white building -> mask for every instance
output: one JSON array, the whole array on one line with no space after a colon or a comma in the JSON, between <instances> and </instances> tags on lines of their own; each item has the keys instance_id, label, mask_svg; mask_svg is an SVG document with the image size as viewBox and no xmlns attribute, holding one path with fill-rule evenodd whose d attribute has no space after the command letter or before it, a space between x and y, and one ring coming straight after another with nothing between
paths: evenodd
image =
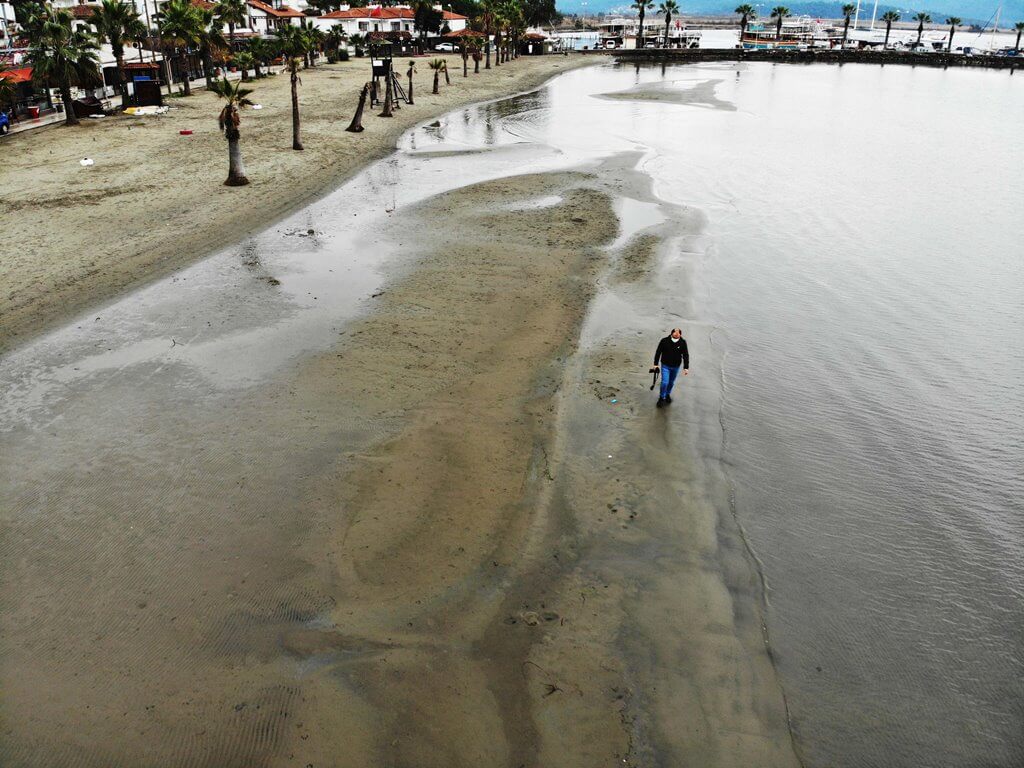
<instances>
[{"instance_id":1,"label":"white building","mask_svg":"<svg viewBox=\"0 0 1024 768\"><path fill-rule=\"evenodd\" d=\"M359 8L345 8L312 19L315 25L323 31L327 31L339 25L348 36L359 34L364 35L376 33L382 36L413 37L415 33L415 11L407 6L382 7L378 5ZM457 31L465 29L468 23L468 17L445 10L443 10L443 24L447 24L450 31ZM434 6L438 10L442 10L439 6Z\"/></svg>"}]
</instances>

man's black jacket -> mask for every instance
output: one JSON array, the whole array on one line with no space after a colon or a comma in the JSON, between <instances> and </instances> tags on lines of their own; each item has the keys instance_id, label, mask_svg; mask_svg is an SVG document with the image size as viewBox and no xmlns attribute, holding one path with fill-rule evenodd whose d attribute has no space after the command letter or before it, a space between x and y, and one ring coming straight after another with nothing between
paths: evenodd
<instances>
[{"instance_id":1,"label":"man's black jacket","mask_svg":"<svg viewBox=\"0 0 1024 768\"><path fill-rule=\"evenodd\" d=\"M689 361L687 344L685 339L681 338L676 342L671 339L671 335L660 340L654 358L654 365L658 367L659 363L669 367L682 367L687 370Z\"/></svg>"}]
</instances>

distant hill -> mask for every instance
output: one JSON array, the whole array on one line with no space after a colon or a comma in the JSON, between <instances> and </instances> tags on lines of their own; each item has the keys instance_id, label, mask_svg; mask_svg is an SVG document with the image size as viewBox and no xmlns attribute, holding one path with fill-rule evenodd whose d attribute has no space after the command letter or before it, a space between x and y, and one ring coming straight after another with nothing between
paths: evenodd
<instances>
[{"instance_id":1,"label":"distant hill","mask_svg":"<svg viewBox=\"0 0 1024 768\"><path fill-rule=\"evenodd\" d=\"M900 10L904 20L909 20L920 10L930 13L935 23L941 24L948 16L955 15L961 17L967 23L990 23L1000 3L996 0L917 0L913 5L898 7L880 3L878 13L890 8ZM631 13L629 4L618 0L558 0L557 6L561 13ZM725 2L721 0L681 0L680 5L684 15L732 15L733 9L743 1ZM804 14L817 18L840 18L842 2L798 2L787 4L794 16ZM1024 21L1024 0L1004 0L999 24L1003 28L1009 28L1016 21ZM870 18L874 2L861 0L861 18ZM773 6L766 4L766 9Z\"/></svg>"}]
</instances>

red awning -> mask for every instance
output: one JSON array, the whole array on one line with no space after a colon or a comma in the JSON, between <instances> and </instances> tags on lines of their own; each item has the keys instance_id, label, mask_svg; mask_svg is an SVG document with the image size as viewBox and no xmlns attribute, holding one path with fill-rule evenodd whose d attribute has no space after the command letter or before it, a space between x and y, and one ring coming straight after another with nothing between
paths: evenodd
<instances>
[{"instance_id":1,"label":"red awning","mask_svg":"<svg viewBox=\"0 0 1024 768\"><path fill-rule=\"evenodd\" d=\"M32 68L24 68L7 70L0 72L0 78L6 79L14 83L29 82L32 80Z\"/></svg>"}]
</instances>

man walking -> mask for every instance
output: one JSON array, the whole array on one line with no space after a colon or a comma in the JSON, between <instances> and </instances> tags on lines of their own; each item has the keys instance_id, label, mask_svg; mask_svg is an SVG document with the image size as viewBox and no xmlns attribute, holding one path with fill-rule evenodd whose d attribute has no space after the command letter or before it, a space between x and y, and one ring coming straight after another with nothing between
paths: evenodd
<instances>
[{"instance_id":1,"label":"man walking","mask_svg":"<svg viewBox=\"0 0 1024 768\"><path fill-rule=\"evenodd\" d=\"M689 361L687 343L682 337L680 329L676 328L671 331L670 335L660 340L654 358L654 366L651 371L656 371L660 361L662 379L659 399L656 407L671 403L671 392L681 366L684 375L688 375L688 365Z\"/></svg>"}]
</instances>

